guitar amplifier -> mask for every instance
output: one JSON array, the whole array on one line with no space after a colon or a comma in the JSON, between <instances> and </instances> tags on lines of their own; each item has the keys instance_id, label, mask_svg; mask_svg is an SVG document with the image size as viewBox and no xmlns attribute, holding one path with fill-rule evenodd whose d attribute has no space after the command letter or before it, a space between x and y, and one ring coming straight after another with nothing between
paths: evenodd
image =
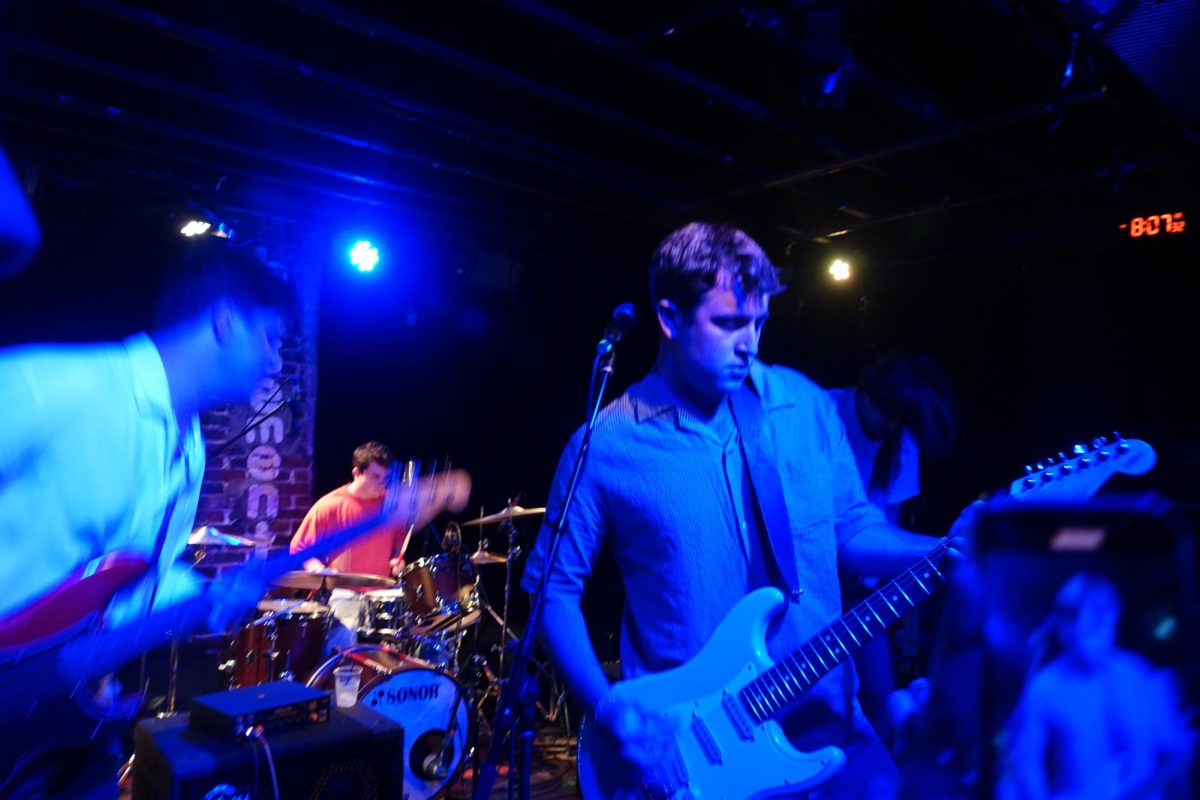
<instances>
[{"instance_id":1,"label":"guitar amplifier","mask_svg":"<svg viewBox=\"0 0 1200 800\"><path fill-rule=\"evenodd\" d=\"M262 743L254 739L224 740L194 729L186 713L162 719L146 718L135 726L132 800L229 800L275 796L271 773L272 761L279 797L300 800L384 800L403 797L404 733L401 725L362 706L331 709L328 722L265 736L271 759Z\"/></svg>"},{"instance_id":2,"label":"guitar amplifier","mask_svg":"<svg viewBox=\"0 0 1200 800\"><path fill-rule=\"evenodd\" d=\"M286 730L329 721L330 693L289 681L274 681L255 686L249 686L222 692L198 696L193 699L190 726L198 731L233 740L252 728L269 735Z\"/></svg>"}]
</instances>

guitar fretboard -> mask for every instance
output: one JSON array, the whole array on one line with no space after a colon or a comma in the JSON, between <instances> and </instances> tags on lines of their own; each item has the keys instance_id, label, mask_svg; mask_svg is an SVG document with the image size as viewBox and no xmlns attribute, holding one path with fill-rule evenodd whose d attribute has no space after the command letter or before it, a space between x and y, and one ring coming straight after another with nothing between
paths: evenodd
<instances>
[{"instance_id":1,"label":"guitar fretboard","mask_svg":"<svg viewBox=\"0 0 1200 800\"><path fill-rule=\"evenodd\" d=\"M949 547L942 542L920 561L861 602L802 646L759 675L738 692L739 700L749 715L758 723L764 722L794 701L867 642L880 634L946 582L946 576L938 567Z\"/></svg>"}]
</instances>

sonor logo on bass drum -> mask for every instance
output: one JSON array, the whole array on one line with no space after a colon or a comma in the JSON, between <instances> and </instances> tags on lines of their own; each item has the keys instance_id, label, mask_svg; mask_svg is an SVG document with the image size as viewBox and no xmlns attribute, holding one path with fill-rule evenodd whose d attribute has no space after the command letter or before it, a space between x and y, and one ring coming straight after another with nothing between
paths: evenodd
<instances>
[{"instance_id":1,"label":"sonor logo on bass drum","mask_svg":"<svg viewBox=\"0 0 1200 800\"><path fill-rule=\"evenodd\" d=\"M426 685L410 687L402 686L381 690L377 695L377 699L387 704L398 704L416 700L429 700L438 698L441 684L428 684Z\"/></svg>"}]
</instances>

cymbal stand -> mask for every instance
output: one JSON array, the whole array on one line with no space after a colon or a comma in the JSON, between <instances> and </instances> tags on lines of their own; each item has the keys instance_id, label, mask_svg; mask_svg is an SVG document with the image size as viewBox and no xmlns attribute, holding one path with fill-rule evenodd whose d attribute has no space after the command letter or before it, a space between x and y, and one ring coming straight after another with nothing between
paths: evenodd
<instances>
[{"instance_id":1,"label":"cymbal stand","mask_svg":"<svg viewBox=\"0 0 1200 800\"><path fill-rule=\"evenodd\" d=\"M520 548L517 543L517 529L512 519L507 519L501 523L501 527L508 534L508 546L505 567L504 597L501 624L501 647L498 657L498 669L502 679L505 674L505 653L508 648L510 609L513 564L520 552ZM512 505L511 498L507 506L511 510Z\"/></svg>"},{"instance_id":2,"label":"cymbal stand","mask_svg":"<svg viewBox=\"0 0 1200 800\"><path fill-rule=\"evenodd\" d=\"M176 709L178 685L178 676L180 653L179 636L172 636L170 640L168 657L169 661L168 684L165 708L156 715L160 719L172 717L178 713ZM195 548L192 566L197 566L206 557L207 549L202 544ZM143 653L143 669L145 662L145 657Z\"/></svg>"},{"instance_id":3,"label":"cymbal stand","mask_svg":"<svg viewBox=\"0 0 1200 800\"><path fill-rule=\"evenodd\" d=\"M549 576L553 569L570 509L584 469L592 435L608 381L613 371L613 343L606 339L601 342L593 367L593 378L597 388L590 399L588 417L570 477L559 505L557 518L548 522L545 532L547 539L545 561L539 585L531 600L528 622L514 649L514 657L509 680L505 682L492 724L493 740L486 763L478 772L473 792L473 800L486 800L490 798L504 743L509 744L509 794L512 798L513 776L517 773L516 744L520 742L520 797L524 800L530 798L530 773L538 686L536 676L530 673L537 631L541 623Z\"/></svg>"}]
</instances>

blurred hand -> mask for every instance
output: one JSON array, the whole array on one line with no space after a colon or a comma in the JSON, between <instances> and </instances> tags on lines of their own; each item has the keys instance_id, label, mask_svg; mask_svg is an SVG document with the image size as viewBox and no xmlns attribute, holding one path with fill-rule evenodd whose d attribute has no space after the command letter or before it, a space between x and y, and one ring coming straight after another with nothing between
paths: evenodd
<instances>
[{"instance_id":1,"label":"blurred hand","mask_svg":"<svg viewBox=\"0 0 1200 800\"><path fill-rule=\"evenodd\" d=\"M611 740L612 751L629 765L645 775L652 784L655 770L660 770L670 757L672 740L682 727L682 723L674 718L653 712L640 704L611 691L597 706L595 719L598 731Z\"/></svg>"},{"instance_id":2,"label":"blurred hand","mask_svg":"<svg viewBox=\"0 0 1200 800\"><path fill-rule=\"evenodd\" d=\"M443 511L458 512L464 509L469 498L472 483L470 475L462 470L452 470L416 480L410 485L399 484L389 487L384 508L390 518L404 527L417 528L423 527Z\"/></svg>"},{"instance_id":3,"label":"blurred hand","mask_svg":"<svg viewBox=\"0 0 1200 800\"><path fill-rule=\"evenodd\" d=\"M971 552L975 538L975 531L986 505L984 500L978 499L966 506L953 523L946 538L946 542L949 546L947 556L956 561L964 559Z\"/></svg>"}]
</instances>

